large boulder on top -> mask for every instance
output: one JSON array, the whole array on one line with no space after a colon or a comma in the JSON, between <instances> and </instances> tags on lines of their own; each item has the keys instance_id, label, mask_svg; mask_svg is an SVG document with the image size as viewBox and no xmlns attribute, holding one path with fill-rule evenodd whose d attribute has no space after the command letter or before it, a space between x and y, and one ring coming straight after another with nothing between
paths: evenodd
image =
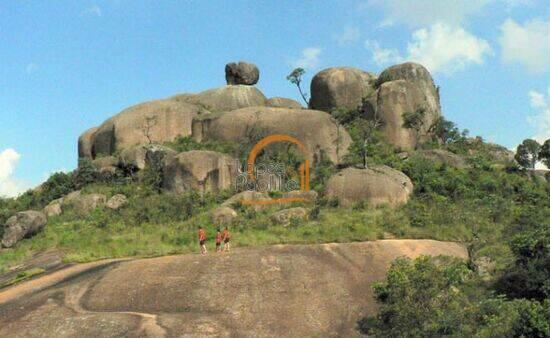
<instances>
[{"instance_id":1,"label":"large boulder on top","mask_svg":"<svg viewBox=\"0 0 550 338\"><path fill-rule=\"evenodd\" d=\"M81 158L87 158L91 159L92 155L93 137L98 128L94 127L87 130L79 137L78 142L78 157Z\"/></svg>"},{"instance_id":2,"label":"large boulder on top","mask_svg":"<svg viewBox=\"0 0 550 338\"><path fill-rule=\"evenodd\" d=\"M187 191L194 190L201 192L218 192L222 190L230 188L237 171L237 165L236 160L229 156L224 154L212 151L194 150L181 153L169 159L164 167L163 189L169 192L179 194Z\"/></svg>"},{"instance_id":3,"label":"large boulder on top","mask_svg":"<svg viewBox=\"0 0 550 338\"><path fill-rule=\"evenodd\" d=\"M30 211L19 212L15 215L11 217L6 221L4 233L1 241L1 245L8 248L14 245L23 238L29 237L41 231L47 223L47 216L41 212L29 210Z\"/></svg>"},{"instance_id":4,"label":"large boulder on top","mask_svg":"<svg viewBox=\"0 0 550 338\"><path fill-rule=\"evenodd\" d=\"M106 155L111 155L120 150L129 148L136 145L147 144L154 142L160 143L173 140L179 136L187 136L191 135L192 118L205 110L195 105L170 99L146 102L126 109L103 123L93 135L92 148L92 155L94 158L101 154Z\"/></svg>"},{"instance_id":5,"label":"large boulder on top","mask_svg":"<svg viewBox=\"0 0 550 338\"><path fill-rule=\"evenodd\" d=\"M413 191L413 186L411 181L406 175L401 172L386 166L375 166L365 169L347 168L333 175L328 181L326 187L326 196L330 198L338 198L341 206L349 206L358 202L365 201L370 206L377 206L383 204L387 204L393 207L406 203Z\"/></svg>"},{"instance_id":6,"label":"large boulder on top","mask_svg":"<svg viewBox=\"0 0 550 338\"><path fill-rule=\"evenodd\" d=\"M253 86L241 85L229 85L223 87L207 90L197 94L186 94L178 95L173 97L174 100L198 105L211 112L225 112L245 107L260 106L265 106L267 99L262 92Z\"/></svg>"},{"instance_id":7,"label":"large boulder on top","mask_svg":"<svg viewBox=\"0 0 550 338\"><path fill-rule=\"evenodd\" d=\"M380 87L384 83L399 80L403 80L414 83L424 93L426 102L426 108L432 111L439 111L440 109L439 94L432 77L428 70L420 64L412 62L408 62L400 64L394 65L387 68L379 75L376 81L376 88Z\"/></svg>"},{"instance_id":8,"label":"large boulder on top","mask_svg":"<svg viewBox=\"0 0 550 338\"><path fill-rule=\"evenodd\" d=\"M252 126L265 135L278 134L286 134L294 137L304 144L309 153L309 160L315 162L323 156L334 163L340 163L346 154L351 143L351 139L345 128L341 127L329 114L320 111L305 109L291 109L267 107L249 107L225 113L203 115L193 121L193 138L199 142L209 140L241 142L247 138Z\"/></svg>"},{"instance_id":9,"label":"large boulder on top","mask_svg":"<svg viewBox=\"0 0 550 338\"><path fill-rule=\"evenodd\" d=\"M309 103L311 108L328 112L337 108L355 109L361 106L364 98L370 95L374 90L375 75L356 68L346 67L336 67L323 70L315 75L311 82L311 99Z\"/></svg>"},{"instance_id":10,"label":"large boulder on top","mask_svg":"<svg viewBox=\"0 0 550 338\"><path fill-rule=\"evenodd\" d=\"M259 70L256 65L246 62L241 61L237 63L228 63L225 67L225 73L226 81L228 85L254 85L258 82L259 78Z\"/></svg>"},{"instance_id":11,"label":"large boulder on top","mask_svg":"<svg viewBox=\"0 0 550 338\"><path fill-rule=\"evenodd\" d=\"M428 138L429 129L437 119L441 116L441 112L438 91L430 74L426 68L416 63L409 62L389 67L380 74L376 82L378 93L367 102L370 106L375 106L374 110L383 123L383 130L388 141L398 147L405 149L412 149L416 147L417 141L422 142ZM403 127L402 113L414 112L420 109L425 110L424 123L419 135L414 135L414 132ZM368 112L373 109L364 109Z\"/></svg>"},{"instance_id":12,"label":"large boulder on top","mask_svg":"<svg viewBox=\"0 0 550 338\"><path fill-rule=\"evenodd\" d=\"M266 102L266 106L272 107L285 108L297 109L301 109L303 108L301 104L299 102L292 99L281 97L271 97L273 98L269 98Z\"/></svg>"}]
</instances>

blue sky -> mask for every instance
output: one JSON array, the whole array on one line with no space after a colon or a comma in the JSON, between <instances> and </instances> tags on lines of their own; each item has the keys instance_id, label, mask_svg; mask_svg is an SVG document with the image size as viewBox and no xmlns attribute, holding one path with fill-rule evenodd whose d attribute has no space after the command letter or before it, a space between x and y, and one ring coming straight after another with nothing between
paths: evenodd
<instances>
[{"instance_id":1,"label":"blue sky","mask_svg":"<svg viewBox=\"0 0 550 338\"><path fill-rule=\"evenodd\" d=\"M430 70L441 89L443 114L473 134L512 148L525 138L535 137L541 140L550 137L550 8L545 0L437 0L239 1L160 1L128 0L80 1L14 1L0 2L0 195L13 195L38 184L54 171L75 169L77 159L77 139L81 132L100 123L130 105L183 92L195 92L225 84L224 66L229 61L247 60L257 64L261 73L258 87L268 96L283 96L299 99L298 93L284 78L294 66L302 66L307 70L306 83L319 70L332 66L353 66L377 73L392 64L408 60L420 61Z\"/></svg>"}]
</instances>

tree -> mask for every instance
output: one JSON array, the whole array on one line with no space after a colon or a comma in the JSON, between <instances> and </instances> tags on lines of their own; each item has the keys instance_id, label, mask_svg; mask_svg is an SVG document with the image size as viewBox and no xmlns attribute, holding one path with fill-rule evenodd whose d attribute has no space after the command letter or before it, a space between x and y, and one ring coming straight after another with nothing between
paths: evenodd
<instances>
[{"instance_id":1,"label":"tree","mask_svg":"<svg viewBox=\"0 0 550 338\"><path fill-rule=\"evenodd\" d=\"M550 139L547 139L542 146L539 152L538 156L539 160L543 162L549 169L550 167Z\"/></svg>"},{"instance_id":2,"label":"tree","mask_svg":"<svg viewBox=\"0 0 550 338\"><path fill-rule=\"evenodd\" d=\"M443 144L447 144L459 141L462 135L459 129L454 122L447 120L443 116L439 116L436 120L430 127L429 132L436 138L442 142Z\"/></svg>"},{"instance_id":3,"label":"tree","mask_svg":"<svg viewBox=\"0 0 550 338\"><path fill-rule=\"evenodd\" d=\"M403 113L403 127L414 130L415 132L415 137L416 145L418 145L422 129L424 125L425 121L426 110L423 108L419 108L413 112L407 112Z\"/></svg>"},{"instance_id":4,"label":"tree","mask_svg":"<svg viewBox=\"0 0 550 338\"><path fill-rule=\"evenodd\" d=\"M308 106L309 106L309 102L307 98L307 94L302 91L301 87L302 77L305 73L305 70L302 68L295 68L287 77L287 81L288 79L291 83L296 85L302 98L306 104Z\"/></svg>"},{"instance_id":5,"label":"tree","mask_svg":"<svg viewBox=\"0 0 550 338\"><path fill-rule=\"evenodd\" d=\"M518 146L516 152L515 159L522 167L527 168L534 169L539 157L539 152L541 148L540 144L536 141L532 139L526 139Z\"/></svg>"},{"instance_id":6,"label":"tree","mask_svg":"<svg viewBox=\"0 0 550 338\"><path fill-rule=\"evenodd\" d=\"M97 179L97 171L90 160L86 158L80 158L78 161L78 167L75 173L75 179L74 183L76 189L80 189L88 184L95 182Z\"/></svg>"},{"instance_id":7,"label":"tree","mask_svg":"<svg viewBox=\"0 0 550 338\"><path fill-rule=\"evenodd\" d=\"M142 126L141 125L141 130L143 134L147 139L150 145L151 143L152 145L151 133L151 129L158 123L157 118L156 116L147 116Z\"/></svg>"},{"instance_id":8,"label":"tree","mask_svg":"<svg viewBox=\"0 0 550 338\"><path fill-rule=\"evenodd\" d=\"M376 118L368 120L364 119L357 119L353 124L351 129L353 130L354 142L352 145L352 152L357 152L362 160L362 164L363 168L367 168L367 163L368 147L373 137L373 134L381 124L380 119Z\"/></svg>"}]
</instances>

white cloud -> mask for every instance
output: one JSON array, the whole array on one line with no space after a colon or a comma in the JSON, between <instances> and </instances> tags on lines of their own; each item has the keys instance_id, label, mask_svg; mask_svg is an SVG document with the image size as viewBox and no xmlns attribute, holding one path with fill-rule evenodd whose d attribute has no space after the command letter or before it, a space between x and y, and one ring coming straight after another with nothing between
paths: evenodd
<instances>
[{"instance_id":1,"label":"white cloud","mask_svg":"<svg viewBox=\"0 0 550 338\"><path fill-rule=\"evenodd\" d=\"M525 65L530 72L547 72L550 68L550 20L545 21L538 19L528 21L522 25L511 19L507 19L501 26L501 34L499 40L502 50L502 60L506 63L519 63Z\"/></svg>"},{"instance_id":2,"label":"white cloud","mask_svg":"<svg viewBox=\"0 0 550 338\"><path fill-rule=\"evenodd\" d=\"M471 64L482 64L486 55L492 54L492 51L487 41L477 37L466 31L460 27L451 27L441 23L437 23L428 28L420 29L414 32L412 37L412 41L408 43L408 59L422 64L427 67L430 71L450 74L457 71L462 70Z\"/></svg>"},{"instance_id":3,"label":"white cloud","mask_svg":"<svg viewBox=\"0 0 550 338\"><path fill-rule=\"evenodd\" d=\"M527 121L535 128L536 134L531 137L541 143L550 138L550 87L549 87L546 94L533 90L529 92L530 102L531 107L536 111L536 113L527 117Z\"/></svg>"},{"instance_id":4,"label":"white cloud","mask_svg":"<svg viewBox=\"0 0 550 338\"><path fill-rule=\"evenodd\" d=\"M100 17L102 16L102 12L101 7L98 6L98 5L94 5L90 7L84 12L87 14L94 16Z\"/></svg>"},{"instance_id":5,"label":"white cloud","mask_svg":"<svg viewBox=\"0 0 550 338\"><path fill-rule=\"evenodd\" d=\"M21 156L14 149L8 148L0 153L0 196L14 197L27 190L31 186L23 181L17 179L13 177L16 167L19 161Z\"/></svg>"},{"instance_id":6,"label":"white cloud","mask_svg":"<svg viewBox=\"0 0 550 338\"><path fill-rule=\"evenodd\" d=\"M38 66L36 63L32 62L26 66L25 70L27 74L31 74L37 71L39 67Z\"/></svg>"},{"instance_id":7,"label":"white cloud","mask_svg":"<svg viewBox=\"0 0 550 338\"><path fill-rule=\"evenodd\" d=\"M320 55L323 49L316 47L310 47L302 50L300 58L292 63L293 67L296 68L300 67L306 69L310 70L315 69L319 66L320 62Z\"/></svg>"},{"instance_id":8,"label":"white cloud","mask_svg":"<svg viewBox=\"0 0 550 338\"><path fill-rule=\"evenodd\" d=\"M437 22L442 22L449 25L458 25L468 16L480 13L483 8L495 0L394 0L370 0L368 4L383 7L387 13L387 17L384 21L393 22L402 22L414 27L431 25Z\"/></svg>"},{"instance_id":9,"label":"white cloud","mask_svg":"<svg viewBox=\"0 0 550 338\"><path fill-rule=\"evenodd\" d=\"M364 46L372 51L372 58L376 65L382 65L398 63L403 61L403 59L400 55L398 50L394 49L387 49L381 48L378 42L371 40L367 40Z\"/></svg>"},{"instance_id":10,"label":"white cloud","mask_svg":"<svg viewBox=\"0 0 550 338\"><path fill-rule=\"evenodd\" d=\"M432 72L439 72L449 74L462 70L471 64L483 64L485 56L492 54L492 50L486 41L475 36L460 27L451 27L441 23L436 23L430 27L416 30L412 34L411 40L407 45L407 57L402 57L398 51L394 49L382 49L376 41L367 41L366 46L372 50L372 57L375 63L380 65L400 62L404 60L415 61L425 66Z\"/></svg>"},{"instance_id":11,"label":"white cloud","mask_svg":"<svg viewBox=\"0 0 550 338\"><path fill-rule=\"evenodd\" d=\"M358 27L354 26L346 26L344 30L340 35L336 36L336 39L339 45L343 46L354 42L358 40L360 37L360 31Z\"/></svg>"}]
</instances>

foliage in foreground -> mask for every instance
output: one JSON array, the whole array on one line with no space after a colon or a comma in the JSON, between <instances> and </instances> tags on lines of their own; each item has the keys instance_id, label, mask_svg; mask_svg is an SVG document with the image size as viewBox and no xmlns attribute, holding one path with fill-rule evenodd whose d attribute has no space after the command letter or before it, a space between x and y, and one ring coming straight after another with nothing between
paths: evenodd
<instances>
[{"instance_id":1,"label":"foliage in foreground","mask_svg":"<svg viewBox=\"0 0 550 338\"><path fill-rule=\"evenodd\" d=\"M413 261L406 258L397 259L392 265L387 275L387 280L374 286L375 296L381 306L377 316L363 319L359 323L359 331L378 337L439 337L443 336L468 337L548 337L550 333L550 303L548 299L542 302L520 299L508 300L501 296L496 296L484 290L463 261L446 257L432 258L424 256Z\"/></svg>"}]
</instances>

